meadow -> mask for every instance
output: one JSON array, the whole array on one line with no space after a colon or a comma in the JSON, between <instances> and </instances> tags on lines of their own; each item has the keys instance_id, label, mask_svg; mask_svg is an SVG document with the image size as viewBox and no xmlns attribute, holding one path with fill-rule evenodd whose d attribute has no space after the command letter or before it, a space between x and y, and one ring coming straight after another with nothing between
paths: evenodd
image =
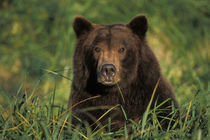
<instances>
[{"instance_id":1,"label":"meadow","mask_svg":"<svg viewBox=\"0 0 210 140\"><path fill-rule=\"evenodd\" d=\"M208 0L178 0L174 1L162 0L113 0L100 1L94 0L51 0L47 1L35 0L2 0L0 3L0 139L199 139L208 139L210 128L209 123L210 113L209 109L210 105L210 84L209 82L210 76L209 72L210 60L209 54L210 50L210 8ZM180 117L177 119L175 124L169 124L168 130L162 130L155 116L155 109L148 110L140 122L136 122L128 119L125 123L125 127L116 132L112 132L111 129L105 130L103 128L92 130L89 125L83 126L72 127L68 119L71 118L71 113L66 109L70 92L70 88L72 77L72 59L74 50L75 36L72 27L73 18L77 15L82 15L94 23L101 24L124 23L128 23L131 18L139 14L144 14L148 17L149 25L149 30L147 33L147 41L156 55L160 63L163 73L173 86L179 105Z\"/></svg>"}]
</instances>

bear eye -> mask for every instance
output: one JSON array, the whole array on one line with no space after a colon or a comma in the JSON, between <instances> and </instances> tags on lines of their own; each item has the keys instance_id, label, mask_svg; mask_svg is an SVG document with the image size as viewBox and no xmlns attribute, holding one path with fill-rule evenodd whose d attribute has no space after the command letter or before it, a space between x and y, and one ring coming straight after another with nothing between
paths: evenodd
<instances>
[{"instance_id":1,"label":"bear eye","mask_svg":"<svg viewBox=\"0 0 210 140\"><path fill-rule=\"evenodd\" d=\"M125 50L125 48L121 48L118 50L119 53L123 53Z\"/></svg>"},{"instance_id":2,"label":"bear eye","mask_svg":"<svg viewBox=\"0 0 210 140\"><path fill-rule=\"evenodd\" d=\"M97 53L101 51L102 50L98 47L97 47L94 49Z\"/></svg>"}]
</instances>

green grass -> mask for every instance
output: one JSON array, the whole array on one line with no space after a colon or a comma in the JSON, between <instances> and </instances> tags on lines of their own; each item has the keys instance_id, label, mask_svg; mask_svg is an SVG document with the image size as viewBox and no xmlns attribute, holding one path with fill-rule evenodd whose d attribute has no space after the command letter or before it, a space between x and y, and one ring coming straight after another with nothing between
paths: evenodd
<instances>
[{"instance_id":1,"label":"green grass","mask_svg":"<svg viewBox=\"0 0 210 140\"><path fill-rule=\"evenodd\" d=\"M63 0L59 1L55 0L46 1L38 0L2 0L0 3L0 115L0 139L40 139L52 137L54 139L67 137L76 139L81 138L111 139L115 138L168 139L207 139L207 134L210 130L208 119L210 118L209 109L210 96L209 73L210 58L209 55L210 49L209 45L210 19L210 8L207 0L198 1L196 0L178 0L174 1L162 0L114 0L99 1L95 0ZM135 16L142 12L147 15L149 23L149 29L147 35L148 44L150 45L159 60L163 73L173 86L179 105L180 116L185 116L182 121L177 118L177 127L173 127L162 132L156 118L155 109L147 111L143 120L139 122L135 122L128 118L124 128L116 132L111 132L111 119L107 123L108 131L91 130L87 123L84 127L79 126L73 129L69 123L66 124L66 118L71 118L71 114L65 113L69 95L72 76L72 62L75 40L75 36L72 27L72 22L75 15L82 15L88 18L92 22L100 24L110 24L118 22L127 23ZM132 133L128 132L132 129Z\"/></svg>"},{"instance_id":2,"label":"green grass","mask_svg":"<svg viewBox=\"0 0 210 140\"><path fill-rule=\"evenodd\" d=\"M99 129L95 129L91 130L89 123L82 127L81 125L75 126L71 125L71 120L70 122L72 116L69 109L67 109L63 106L55 103L56 96L56 92L52 92L50 99L47 104L43 104L39 97L39 96L24 94L23 96L17 95L12 98L8 98L8 96L4 95L5 99L8 103L8 105L5 109L2 105L1 107L0 114L0 138L3 139L72 139L116 139L120 138L127 139L135 139L133 138L142 139L197 139L201 140L202 139L207 138L209 130L208 124L209 102L209 96L205 93L198 91L191 101L181 106L177 109L173 108L173 113L180 111L180 117L176 118L172 114L172 117L167 119L175 121L175 123L169 123L167 130L162 130L160 123L162 123L157 120L158 108L160 105L150 109L150 103L144 114L143 118L137 122L128 118L124 125L124 127L117 131L113 132L110 127L111 122L108 122L107 125L99 127ZM99 118L96 122L101 119L101 118L114 108L121 106L117 105L110 108L104 115ZM106 126L110 129L102 129ZM127 114L124 111L125 119Z\"/></svg>"}]
</instances>

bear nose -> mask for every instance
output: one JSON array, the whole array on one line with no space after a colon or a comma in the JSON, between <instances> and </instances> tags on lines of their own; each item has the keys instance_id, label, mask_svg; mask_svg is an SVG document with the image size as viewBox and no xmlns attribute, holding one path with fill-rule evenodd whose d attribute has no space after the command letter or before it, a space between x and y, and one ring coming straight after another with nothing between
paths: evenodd
<instances>
[{"instance_id":1,"label":"bear nose","mask_svg":"<svg viewBox=\"0 0 210 140\"><path fill-rule=\"evenodd\" d=\"M104 77L109 78L106 80L112 80L110 78L114 77L116 73L116 69L114 65L112 64L104 64L101 69L101 72Z\"/></svg>"}]
</instances>

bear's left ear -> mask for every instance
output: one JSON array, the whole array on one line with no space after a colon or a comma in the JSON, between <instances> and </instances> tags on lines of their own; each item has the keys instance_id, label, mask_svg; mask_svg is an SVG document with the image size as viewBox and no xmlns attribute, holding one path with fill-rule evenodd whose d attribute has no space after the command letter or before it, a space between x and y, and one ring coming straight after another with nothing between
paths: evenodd
<instances>
[{"instance_id":1,"label":"bear's left ear","mask_svg":"<svg viewBox=\"0 0 210 140\"><path fill-rule=\"evenodd\" d=\"M133 33L137 34L140 38L144 39L146 32L148 28L148 24L147 19L145 15L140 15L135 17L126 25L126 26L131 29Z\"/></svg>"},{"instance_id":2,"label":"bear's left ear","mask_svg":"<svg viewBox=\"0 0 210 140\"><path fill-rule=\"evenodd\" d=\"M88 20L81 16L76 16L73 23L73 28L76 34L77 38L78 38L83 34L92 30L93 28L93 27L92 23L88 21Z\"/></svg>"}]
</instances>

